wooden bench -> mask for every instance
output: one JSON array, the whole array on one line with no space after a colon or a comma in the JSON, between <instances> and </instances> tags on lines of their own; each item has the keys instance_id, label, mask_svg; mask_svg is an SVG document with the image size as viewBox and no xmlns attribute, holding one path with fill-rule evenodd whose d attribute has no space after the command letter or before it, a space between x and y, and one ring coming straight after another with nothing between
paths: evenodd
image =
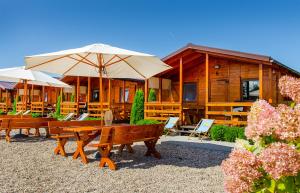
<instances>
[{"instance_id":1,"label":"wooden bench","mask_svg":"<svg viewBox=\"0 0 300 193\"><path fill-rule=\"evenodd\" d=\"M40 128L44 128L46 129L46 133L47 137L49 135L48 126L48 122L50 122L54 120L53 118L3 118L1 122L1 130L5 130L6 131L6 135L5 138L7 142L10 142L11 140L10 134L11 130L16 129L27 129L27 133L29 134L29 129L33 128L36 129L36 135L39 136L40 134L39 130Z\"/></svg>"},{"instance_id":2,"label":"wooden bench","mask_svg":"<svg viewBox=\"0 0 300 193\"><path fill-rule=\"evenodd\" d=\"M88 121L52 121L48 123L48 126L51 137L57 140L57 146L54 151L55 155L59 154L63 156L66 156L65 148L64 147L68 140L72 138L75 138L75 136L73 132L67 132L62 129L65 128L69 127L94 126L101 126L101 120L92 120Z\"/></svg>"},{"instance_id":3,"label":"wooden bench","mask_svg":"<svg viewBox=\"0 0 300 193\"><path fill-rule=\"evenodd\" d=\"M99 167L102 168L107 164L111 170L116 170L116 165L113 160L110 159L110 153L114 145L120 145L124 147L125 144L132 144L135 142L139 142L143 141L147 148L147 152L146 152L145 156L150 156L152 155L160 160L161 156L160 153L154 148L158 140L163 133L164 126L161 124L156 124L154 125L133 126L131 125L123 126L119 126L103 127L101 131L100 139L98 144L94 144L88 145L92 147L97 147L101 155Z\"/></svg>"}]
</instances>

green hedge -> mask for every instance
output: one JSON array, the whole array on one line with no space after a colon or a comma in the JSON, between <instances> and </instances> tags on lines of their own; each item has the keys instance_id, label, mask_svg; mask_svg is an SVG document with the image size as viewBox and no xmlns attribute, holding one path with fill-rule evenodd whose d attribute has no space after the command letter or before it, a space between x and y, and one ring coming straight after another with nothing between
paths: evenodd
<instances>
[{"instance_id":1,"label":"green hedge","mask_svg":"<svg viewBox=\"0 0 300 193\"><path fill-rule=\"evenodd\" d=\"M212 139L217 141L221 141L236 142L234 141L238 138L242 139L246 139L244 132L246 130L242 127L233 127L222 125L215 125L211 128L210 133L210 135Z\"/></svg>"},{"instance_id":2,"label":"green hedge","mask_svg":"<svg viewBox=\"0 0 300 193\"><path fill-rule=\"evenodd\" d=\"M156 101L156 97L155 90L151 88L149 92L148 101L151 102L155 102Z\"/></svg>"},{"instance_id":3,"label":"green hedge","mask_svg":"<svg viewBox=\"0 0 300 193\"><path fill-rule=\"evenodd\" d=\"M150 120L142 119L144 120L140 120L136 122L136 125L147 125L156 124L160 124L160 122L156 120Z\"/></svg>"}]
</instances>

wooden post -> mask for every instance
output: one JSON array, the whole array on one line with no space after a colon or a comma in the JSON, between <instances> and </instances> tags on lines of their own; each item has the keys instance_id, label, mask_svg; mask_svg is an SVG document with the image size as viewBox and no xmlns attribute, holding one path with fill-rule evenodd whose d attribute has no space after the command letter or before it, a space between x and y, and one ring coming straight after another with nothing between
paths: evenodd
<instances>
[{"instance_id":1,"label":"wooden post","mask_svg":"<svg viewBox=\"0 0 300 193\"><path fill-rule=\"evenodd\" d=\"M259 99L263 99L263 64L259 64Z\"/></svg>"},{"instance_id":2,"label":"wooden post","mask_svg":"<svg viewBox=\"0 0 300 193\"><path fill-rule=\"evenodd\" d=\"M97 54L97 56L99 67L99 95L100 109L100 113L102 117L103 115L103 84L102 80L103 82L102 77L102 56L101 54Z\"/></svg>"},{"instance_id":3,"label":"wooden post","mask_svg":"<svg viewBox=\"0 0 300 193\"><path fill-rule=\"evenodd\" d=\"M272 73L272 69L273 68L269 67L269 73L268 74L269 78L268 76L269 82L269 97L268 102L272 104L273 102L273 87L272 89L273 85L273 80Z\"/></svg>"},{"instance_id":4,"label":"wooden post","mask_svg":"<svg viewBox=\"0 0 300 193\"><path fill-rule=\"evenodd\" d=\"M158 95L159 99L159 102L162 103L162 78L159 78L159 97Z\"/></svg>"},{"instance_id":5,"label":"wooden post","mask_svg":"<svg viewBox=\"0 0 300 193\"><path fill-rule=\"evenodd\" d=\"M90 89L91 83L91 79L92 78L88 77L88 88L87 99L87 103L91 102L90 101L90 91L91 87Z\"/></svg>"},{"instance_id":6,"label":"wooden post","mask_svg":"<svg viewBox=\"0 0 300 193\"><path fill-rule=\"evenodd\" d=\"M145 93L144 97L145 103L143 104L148 103L148 79L146 79L145 82L145 92L143 93ZM144 106L144 117L146 120L147 115L146 111L148 107L145 105Z\"/></svg>"},{"instance_id":7,"label":"wooden post","mask_svg":"<svg viewBox=\"0 0 300 193\"><path fill-rule=\"evenodd\" d=\"M24 80L24 86L23 101L23 108L25 112L27 109L27 80Z\"/></svg>"},{"instance_id":8,"label":"wooden post","mask_svg":"<svg viewBox=\"0 0 300 193\"><path fill-rule=\"evenodd\" d=\"M208 113L207 115L208 110L208 106L207 105L209 101L209 57L208 53L206 53L205 68L206 72L205 79L205 117L208 118Z\"/></svg>"},{"instance_id":9,"label":"wooden post","mask_svg":"<svg viewBox=\"0 0 300 193\"><path fill-rule=\"evenodd\" d=\"M77 76L77 85L76 98L77 108L77 112L76 112L78 116L79 114L79 102L80 88L80 78L81 77Z\"/></svg>"},{"instance_id":10,"label":"wooden post","mask_svg":"<svg viewBox=\"0 0 300 193\"><path fill-rule=\"evenodd\" d=\"M44 96L45 90L45 86L42 86L42 117L44 114Z\"/></svg>"},{"instance_id":11,"label":"wooden post","mask_svg":"<svg viewBox=\"0 0 300 193\"><path fill-rule=\"evenodd\" d=\"M110 109L111 107L111 79L109 79L108 82L108 103Z\"/></svg>"},{"instance_id":12,"label":"wooden post","mask_svg":"<svg viewBox=\"0 0 300 193\"><path fill-rule=\"evenodd\" d=\"M60 91L60 101L62 104L63 100L63 88L61 88Z\"/></svg>"},{"instance_id":13,"label":"wooden post","mask_svg":"<svg viewBox=\"0 0 300 193\"><path fill-rule=\"evenodd\" d=\"M144 94L145 92L145 98L144 96L146 104L148 101L148 80L149 79L145 80L145 90Z\"/></svg>"},{"instance_id":14,"label":"wooden post","mask_svg":"<svg viewBox=\"0 0 300 193\"><path fill-rule=\"evenodd\" d=\"M125 90L126 85L126 81L124 79L123 81L122 87L123 93L122 97L123 99L123 110L124 118L125 120L126 116L125 109L126 111L125 102L125 92L126 88Z\"/></svg>"},{"instance_id":15,"label":"wooden post","mask_svg":"<svg viewBox=\"0 0 300 193\"><path fill-rule=\"evenodd\" d=\"M9 104L8 95L8 90L6 88L6 114L8 111L8 102Z\"/></svg>"},{"instance_id":16,"label":"wooden post","mask_svg":"<svg viewBox=\"0 0 300 193\"><path fill-rule=\"evenodd\" d=\"M179 67L179 95L180 111L180 119L183 124L183 60L181 56L180 60Z\"/></svg>"},{"instance_id":17,"label":"wooden post","mask_svg":"<svg viewBox=\"0 0 300 193\"><path fill-rule=\"evenodd\" d=\"M32 83L31 94L31 101L30 99L31 103L33 102L34 92L34 85Z\"/></svg>"}]
</instances>

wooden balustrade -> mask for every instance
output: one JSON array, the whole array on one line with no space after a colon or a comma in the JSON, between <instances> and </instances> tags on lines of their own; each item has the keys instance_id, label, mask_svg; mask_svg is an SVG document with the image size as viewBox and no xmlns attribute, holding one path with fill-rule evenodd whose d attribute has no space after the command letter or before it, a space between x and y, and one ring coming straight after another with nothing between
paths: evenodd
<instances>
[{"instance_id":1,"label":"wooden balustrade","mask_svg":"<svg viewBox=\"0 0 300 193\"><path fill-rule=\"evenodd\" d=\"M101 112L101 106L99 102L89 102L88 105L88 112L90 117L102 117L104 116L104 112L108 110L110 110L109 105L109 103L107 102L103 102L102 104L102 108L103 108Z\"/></svg>"},{"instance_id":2,"label":"wooden balustrade","mask_svg":"<svg viewBox=\"0 0 300 193\"><path fill-rule=\"evenodd\" d=\"M3 102L5 103L0 103L0 108L3 112L7 112L8 108L7 103Z\"/></svg>"},{"instance_id":3,"label":"wooden balustrade","mask_svg":"<svg viewBox=\"0 0 300 193\"><path fill-rule=\"evenodd\" d=\"M77 113L78 108L77 107L77 103L75 102L61 102L61 114L64 115L68 114L69 113Z\"/></svg>"},{"instance_id":4,"label":"wooden balustrade","mask_svg":"<svg viewBox=\"0 0 300 193\"><path fill-rule=\"evenodd\" d=\"M43 115L44 111L44 106L43 102L31 102L31 112L34 113L42 113Z\"/></svg>"},{"instance_id":5,"label":"wooden balustrade","mask_svg":"<svg viewBox=\"0 0 300 193\"><path fill-rule=\"evenodd\" d=\"M214 123L218 124L239 125L246 125L247 123L247 116L251 106L254 103L250 102L210 102L206 104L206 111L205 113L207 118L211 118L216 119Z\"/></svg>"},{"instance_id":6,"label":"wooden balustrade","mask_svg":"<svg viewBox=\"0 0 300 193\"><path fill-rule=\"evenodd\" d=\"M180 103L176 103L172 102L168 103L163 102L163 103L150 102L146 102L145 105L144 114L144 118L147 119L151 119L165 121L170 117L180 117L180 115L182 112Z\"/></svg>"},{"instance_id":7,"label":"wooden balustrade","mask_svg":"<svg viewBox=\"0 0 300 193\"><path fill-rule=\"evenodd\" d=\"M17 102L16 105L16 110L17 112L22 111L26 111L26 107L25 109L23 102Z\"/></svg>"}]
</instances>

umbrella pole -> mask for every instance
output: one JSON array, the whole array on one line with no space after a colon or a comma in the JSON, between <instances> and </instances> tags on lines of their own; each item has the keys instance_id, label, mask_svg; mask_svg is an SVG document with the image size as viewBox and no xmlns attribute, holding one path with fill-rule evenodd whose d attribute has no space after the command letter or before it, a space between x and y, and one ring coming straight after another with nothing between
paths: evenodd
<instances>
[{"instance_id":1,"label":"umbrella pole","mask_svg":"<svg viewBox=\"0 0 300 193\"><path fill-rule=\"evenodd\" d=\"M103 107L103 84L102 69L102 56L101 54L97 54L97 57L99 65L99 94L100 110L101 117L102 119L101 123L102 125L104 120Z\"/></svg>"}]
</instances>

